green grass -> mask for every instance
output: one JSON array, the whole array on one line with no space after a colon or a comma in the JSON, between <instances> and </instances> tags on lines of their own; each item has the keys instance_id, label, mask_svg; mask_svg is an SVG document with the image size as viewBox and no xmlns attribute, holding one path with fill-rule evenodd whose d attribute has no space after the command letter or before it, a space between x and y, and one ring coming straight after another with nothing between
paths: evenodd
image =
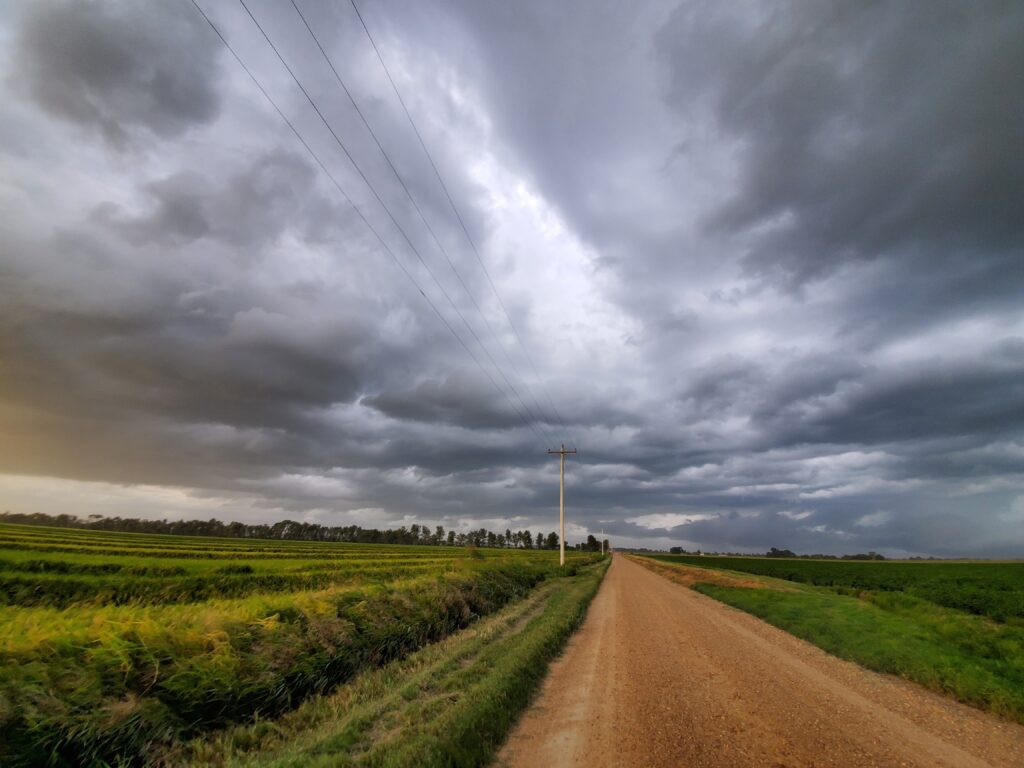
<instances>
[{"instance_id":1,"label":"green grass","mask_svg":"<svg viewBox=\"0 0 1024 768\"><path fill-rule=\"evenodd\" d=\"M887 581L876 569L917 563L871 563L867 576L845 562L811 561L809 569L794 571L805 577L809 574L834 586L775 581L805 564L788 560L778 566L755 558L686 558L658 556L650 559L683 568L698 565L703 569L755 575L764 589L696 582L692 589L752 614L835 655L876 671L896 675L1024 724L1024 624L1014 619L1004 622L943 605L931 590L958 569L941 568L925 592L931 599L920 598L920 584L909 576L932 576L923 570L895 568L896 577ZM960 567L966 581L973 579L972 566L990 564L948 563L943 565ZM849 583L859 578L874 585L885 583L886 589L853 588ZM837 570L830 578L824 571L831 566ZM894 588L902 578L906 592ZM923 569L938 565L922 562ZM1013 569L999 569L1004 575Z\"/></svg>"},{"instance_id":2,"label":"green grass","mask_svg":"<svg viewBox=\"0 0 1024 768\"><path fill-rule=\"evenodd\" d=\"M654 556L657 560L694 566L737 571L819 586L844 587L854 591L877 591L902 592L945 607L988 617L997 621L1009 621L1024 624L1024 562L911 562L903 561L869 562L745 557L685 556Z\"/></svg>"},{"instance_id":3,"label":"green grass","mask_svg":"<svg viewBox=\"0 0 1024 768\"><path fill-rule=\"evenodd\" d=\"M575 577L546 584L525 599L443 641L378 670L368 671L334 695L317 697L282 718L228 730L213 737L193 742L173 756L172 763L202 766L427 766L476 766L486 764L541 681L549 663L581 621L607 567L606 561L584 568Z\"/></svg>"},{"instance_id":4,"label":"green grass","mask_svg":"<svg viewBox=\"0 0 1024 768\"><path fill-rule=\"evenodd\" d=\"M577 554L561 570L555 553L522 551L483 552L443 547L409 547L245 540L240 542L173 536L118 534L0 525L0 535L11 548L0 551L0 588L8 605L0 608L0 765L136 765L203 733L286 714L310 697L323 695L362 672L399 659L527 596L536 586L552 579L559 584L595 557ZM58 546L60 551L39 552L39 546Z\"/></svg>"},{"instance_id":5,"label":"green grass","mask_svg":"<svg viewBox=\"0 0 1024 768\"><path fill-rule=\"evenodd\" d=\"M814 588L788 592L697 584L694 589L757 616L833 654L876 671L897 675L954 697L962 701L1024 723L1024 628L996 624L983 618L944 609L910 597L885 596L881 605L871 601Z\"/></svg>"}]
</instances>

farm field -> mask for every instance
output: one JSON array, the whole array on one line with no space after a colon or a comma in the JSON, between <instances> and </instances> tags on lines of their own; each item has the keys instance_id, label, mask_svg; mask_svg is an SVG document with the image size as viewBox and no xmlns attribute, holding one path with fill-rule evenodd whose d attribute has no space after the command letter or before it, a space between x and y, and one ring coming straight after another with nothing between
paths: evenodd
<instances>
[{"instance_id":1,"label":"farm field","mask_svg":"<svg viewBox=\"0 0 1024 768\"><path fill-rule=\"evenodd\" d=\"M985 616L1000 622L1024 623L1024 562L920 561L864 561L670 555L652 556L661 562L680 563L697 567L732 570L796 582L841 589L848 588L854 592L899 592L949 608Z\"/></svg>"},{"instance_id":2,"label":"farm field","mask_svg":"<svg viewBox=\"0 0 1024 768\"><path fill-rule=\"evenodd\" d=\"M228 539L134 534L3 525L0 537L0 765L142 764L168 760L188 743L259 720L261 729L307 702L345 691L348 680L406 657L505 608L523 610L513 622L551 610L541 645L549 650L558 645L603 572L599 557L571 552L563 575L555 552ZM506 659L517 659L518 633L506 638Z\"/></svg>"},{"instance_id":3,"label":"farm field","mask_svg":"<svg viewBox=\"0 0 1024 768\"><path fill-rule=\"evenodd\" d=\"M879 672L894 674L1005 717L1024 723L1024 580L1024 563L946 562L864 562L721 557L653 556L636 559L648 568L704 594L752 614L831 653Z\"/></svg>"}]
</instances>

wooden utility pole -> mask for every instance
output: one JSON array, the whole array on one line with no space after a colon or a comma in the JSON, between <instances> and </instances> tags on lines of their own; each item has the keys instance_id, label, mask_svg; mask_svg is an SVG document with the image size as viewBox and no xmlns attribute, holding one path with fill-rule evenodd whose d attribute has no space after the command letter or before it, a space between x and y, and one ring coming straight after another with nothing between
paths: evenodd
<instances>
[{"instance_id":1,"label":"wooden utility pole","mask_svg":"<svg viewBox=\"0 0 1024 768\"><path fill-rule=\"evenodd\" d=\"M564 567L565 561L565 537L564 514L564 476L565 456L577 454L575 449L567 451L562 443L560 450L547 450L548 455L559 455L560 459L560 529L559 533L560 537L560 565Z\"/></svg>"}]
</instances>

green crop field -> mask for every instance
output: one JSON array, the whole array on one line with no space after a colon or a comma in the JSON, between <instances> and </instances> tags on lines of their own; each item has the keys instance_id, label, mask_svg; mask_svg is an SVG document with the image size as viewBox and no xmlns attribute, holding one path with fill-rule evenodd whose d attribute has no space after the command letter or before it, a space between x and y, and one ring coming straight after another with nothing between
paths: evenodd
<instances>
[{"instance_id":1,"label":"green crop field","mask_svg":"<svg viewBox=\"0 0 1024 768\"><path fill-rule=\"evenodd\" d=\"M989 617L997 621L1024 623L1024 563L1019 562L875 561L866 562L777 558L685 556L655 556L663 562L683 563L693 566L732 570L814 585L849 589L854 591L901 592L949 608Z\"/></svg>"},{"instance_id":2,"label":"green crop field","mask_svg":"<svg viewBox=\"0 0 1024 768\"><path fill-rule=\"evenodd\" d=\"M637 559L656 562L686 572L686 580L696 590L755 615L834 654L879 671L899 675L979 707L1024 723L1024 562L875 562L703 556L651 556ZM759 588L702 581L701 571L752 575Z\"/></svg>"},{"instance_id":3,"label":"green crop field","mask_svg":"<svg viewBox=\"0 0 1024 768\"><path fill-rule=\"evenodd\" d=\"M420 649L471 630L482 616L514 612L499 633L505 646L501 678L480 676L512 700L524 702L537 674L524 666L545 663L577 621L607 564L598 556L571 552L565 570L558 567L556 552L426 546L391 546L130 534L0 524L0 765L126 765L173 762L184 754L207 755L227 747L238 752L245 728L264 729L281 719L274 748L288 750L283 734L301 730L285 718L300 707L314 707L323 731L335 726L324 720L327 710L348 723L332 701L373 671L399 662ZM471 714L455 710L443 733L406 729L421 745L450 736ZM502 736L491 722L488 739L463 747L479 757ZM494 666L475 639L452 650ZM359 749L369 754L379 747L363 732ZM399 753L404 744L391 742L389 751Z\"/></svg>"}]
</instances>

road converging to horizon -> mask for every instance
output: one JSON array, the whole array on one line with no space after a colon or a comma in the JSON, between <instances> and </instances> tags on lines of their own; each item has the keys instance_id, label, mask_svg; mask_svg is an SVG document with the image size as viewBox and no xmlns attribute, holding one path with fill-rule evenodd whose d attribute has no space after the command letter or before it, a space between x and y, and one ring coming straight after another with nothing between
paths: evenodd
<instances>
[{"instance_id":1,"label":"road converging to horizon","mask_svg":"<svg viewBox=\"0 0 1024 768\"><path fill-rule=\"evenodd\" d=\"M584 623L550 671L537 701L523 716L499 755L498 764L510 768L578 766L658 767L716 766L955 766L959 768L1024 765L1024 726L1005 721L894 677L871 672L840 659L740 611L667 580L622 555L616 555Z\"/></svg>"}]
</instances>

